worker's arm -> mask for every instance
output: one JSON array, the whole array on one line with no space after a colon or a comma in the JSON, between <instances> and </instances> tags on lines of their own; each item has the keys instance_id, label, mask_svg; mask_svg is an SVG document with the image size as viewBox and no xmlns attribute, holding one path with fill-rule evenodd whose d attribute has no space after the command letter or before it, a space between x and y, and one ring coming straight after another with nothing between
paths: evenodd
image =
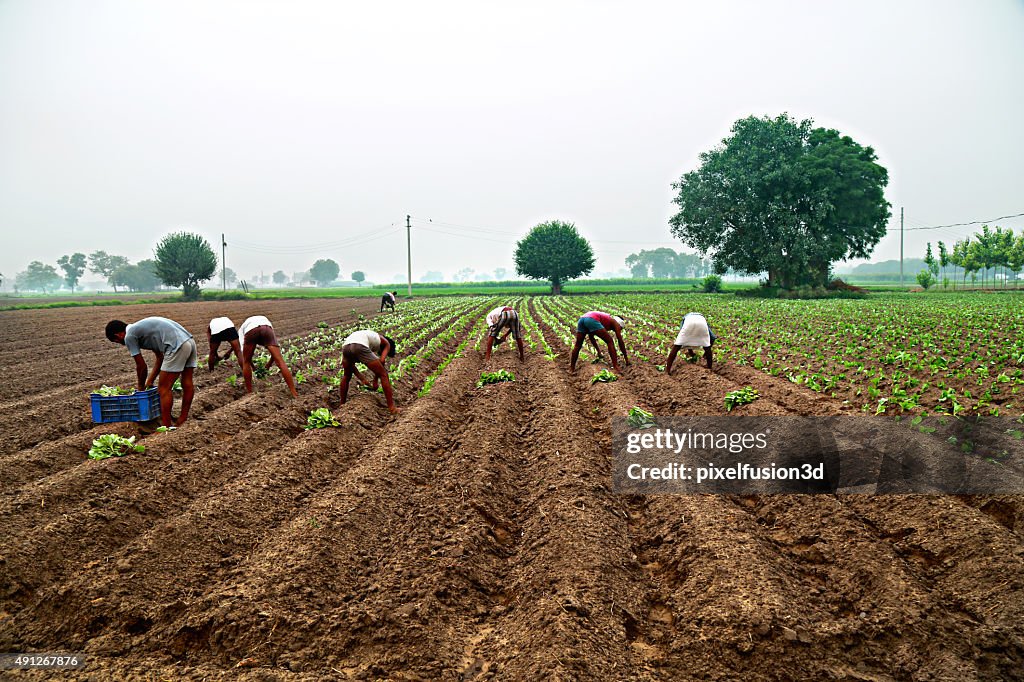
<instances>
[{"instance_id":1,"label":"worker's arm","mask_svg":"<svg viewBox=\"0 0 1024 682\"><path fill-rule=\"evenodd\" d=\"M624 343L624 341L621 332L621 326L616 325L615 332L619 348L620 349L626 366L630 366L630 363Z\"/></svg>"},{"instance_id":2,"label":"worker's arm","mask_svg":"<svg viewBox=\"0 0 1024 682\"><path fill-rule=\"evenodd\" d=\"M148 369L141 352L133 357L136 368L138 390L145 390L146 386L147 373Z\"/></svg>"},{"instance_id":3,"label":"worker's arm","mask_svg":"<svg viewBox=\"0 0 1024 682\"><path fill-rule=\"evenodd\" d=\"M154 351L155 358L154 365L146 381L145 389L154 385L160 372L160 368L163 362L164 354ZM141 354L136 357L141 357ZM145 366L144 361L142 366Z\"/></svg>"},{"instance_id":4,"label":"worker's arm","mask_svg":"<svg viewBox=\"0 0 1024 682\"><path fill-rule=\"evenodd\" d=\"M673 345L669 353L666 364L666 374L671 375L672 367L678 352L681 347L677 345Z\"/></svg>"}]
</instances>

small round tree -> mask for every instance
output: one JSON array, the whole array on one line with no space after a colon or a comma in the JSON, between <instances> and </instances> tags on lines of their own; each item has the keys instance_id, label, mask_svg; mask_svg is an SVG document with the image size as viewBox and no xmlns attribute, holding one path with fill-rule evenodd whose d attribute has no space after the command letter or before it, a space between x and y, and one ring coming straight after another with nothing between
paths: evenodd
<instances>
[{"instance_id":1,"label":"small round tree","mask_svg":"<svg viewBox=\"0 0 1024 682\"><path fill-rule=\"evenodd\" d=\"M309 272L311 280L315 282L319 286L327 286L338 277L340 270L338 263L331 259L320 259L315 262Z\"/></svg>"},{"instance_id":2,"label":"small round tree","mask_svg":"<svg viewBox=\"0 0 1024 682\"><path fill-rule=\"evenodd\" d=\"M356 281L359 286L361 286L361 284L365 279L365 273L361 271L356 271L351 274L352 280Z\"/></svg>"},{"instance_id":3,"label":"small round tree","mask_svg":"<svg viewBox=\"0 0 1024 682\"><path fill-rule=\"evenodd\" d=\"M588 241L580 236L574 224L554 220L536 225L518 244L514 257L517 273L532 279L546 279L550 281L553 295L561 295L563 282L591 273L594 267L595 261L593 251Z\"/></svg>"},{"instance_id":4,"label":"small round tree","mask_svg":"<svg viewBox=\"0 0 1024 682\"><path fill-rule=\"evenodd\" d=\"M198 300L201 290L199 284L212 278L217 266L217 257L207 240L200 235L183 232L169 234L157 246L155 252L155 272L164 284L173 287L182 287L184 299L191 300Z\"/></svg>"}]
</instances>

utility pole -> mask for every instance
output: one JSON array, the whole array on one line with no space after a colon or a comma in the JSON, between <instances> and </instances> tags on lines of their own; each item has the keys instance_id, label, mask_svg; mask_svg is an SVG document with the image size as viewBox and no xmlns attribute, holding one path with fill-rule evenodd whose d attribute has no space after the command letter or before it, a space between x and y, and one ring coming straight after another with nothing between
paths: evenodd
<instances>
[{"instance_id":1,"label":"utility pole","mask_svg":"<svg viewBox=\"0 0 1024 682\"><path fill-rule=\"evenodd\" d=\"M900 241L900 282L901 288L904 284L904 208L901 206L901 218Z\"/></svg>"},{"instance_id":2,"label":"utility pole","mask_svg":"<svg viewBox=\"0 0 1024 682\"><path fill-rule=\"evenodd\" d=\"M411 275L411 216L407 214L407 259L408 269L407 273L408 281L408 296L412 298Z\"/></svg>"},{"instance_id":3,"label":"utility pole","mask_svg":"<svg viewBox=\"0 0 1024 682\"><path fill-rule=\"evenodd\" d=\"M222 233L222 288L226 293L226 242L224 233Z\"/></svg>"}]
</instances>

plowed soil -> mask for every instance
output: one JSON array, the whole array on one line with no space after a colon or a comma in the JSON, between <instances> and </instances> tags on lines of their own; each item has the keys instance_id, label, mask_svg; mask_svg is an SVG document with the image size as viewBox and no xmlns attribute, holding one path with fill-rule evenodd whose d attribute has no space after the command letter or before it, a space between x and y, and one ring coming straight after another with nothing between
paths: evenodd
<instances>
[{"instance_id":1,"label":"plowed soil","mask_svg":"<svg viewBox=\"0 0 1024 682\"><path fill-rule=\"evenodd\" d=\"M589 385L590 371L568 372L566 352L550 362L538 350L520 363L507 343L488 364L470 348L445 369L429 394L417 399L415 389L465 337L458 334L395 391L401 414L391 417L378 396L357 392L335 411L342 428L303 431L308 411L331 404L322 384L310 382L293 401L278 377L250 396L224 382L231 369L199 373L192 417L184 428L146 438L147 453L95 463L84 456L93 438L105 432L136 433L132 424L93 425L86 394L101 383L131 385L135 377L126 351L102 338L106 319L167 315L194 331L205 354L204 324L215 315L267 314L282 339L307 334L322 320L333 325L376 314L376 300L301 301L149 305L0 313L0 425L0 652L85 652L86 668L58 673L7 671L0 676L67 679L728 680L1024 680L1024 505L1018 497L881 496L621 496L611 491L611 419L638 405L664 415L724 414L723 392L751 384L763 397L735 412L748 415L831 415L846 411L837 401L744 367L725 365L712 372L684 362L670 378L648 363L634 362L615 383ZM477 389L474 382L486 367L512 369L517 381ZM541 298L520 306L534 312Z\"/></svg>"}]
</instances>

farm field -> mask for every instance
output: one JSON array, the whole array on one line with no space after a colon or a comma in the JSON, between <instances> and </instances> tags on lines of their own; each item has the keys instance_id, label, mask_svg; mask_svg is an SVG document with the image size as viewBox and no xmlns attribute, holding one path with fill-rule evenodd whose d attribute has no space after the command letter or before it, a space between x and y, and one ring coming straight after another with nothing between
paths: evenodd
<instances>
[{"instance_id":1,"label":"farm field","mask_svg":"<svg viewBox=\"0 0 1024 682\"><path fill-rule=\"evenodd\" d=\"M761 397L732 411L733 415L1024 414L1024 304L1013 294L954 297L877 296L855 301L766 301L729 296L624 294L575 297L443 297L399 303L398 313L377 315L378 300L351 299L216 302L0 312L0 424L0 651L84 651L88 667L58 674L61 679L472 679L659 680L694 679L1024 679L1024 498L1013 496L621 496L611 491L611 422L638 405L658 415L725 415L724 393L752 385ZM103 324L113 316L131 321L152 314L169 315L191 330L206 353L204 326L213 316L266 314L273 322L292 370L302 377L299 400L291 400L279 375L258 381L254 396L228 381L238 367L198 370L193 414L184 428L144 438L146 453L97 462L85 458L92 439L103 433L136 434L132 424L93 425L86 395L101 384L132 385L135 376L126 350L103 339ZM340 343L348 332L366 325L394 337L400 352L390 367L400 414L389 416L381 397L351 387L348 403L339 406ZM632 364L615 383L590 384L596 365L585 347L577 373L567 371L577 316L593 308L624 315ZM718 337L715 372L679 359L672 377L659 370L683 313L704 311ZM503 301L518 308L528 352L522 364L507 342L485 364L479 351L485 312ZM331 407L342 427L306 431L306 415L316 407ZM514 371L517 381L476 388L482 370Z\"/></svg>"}]
</instances>

